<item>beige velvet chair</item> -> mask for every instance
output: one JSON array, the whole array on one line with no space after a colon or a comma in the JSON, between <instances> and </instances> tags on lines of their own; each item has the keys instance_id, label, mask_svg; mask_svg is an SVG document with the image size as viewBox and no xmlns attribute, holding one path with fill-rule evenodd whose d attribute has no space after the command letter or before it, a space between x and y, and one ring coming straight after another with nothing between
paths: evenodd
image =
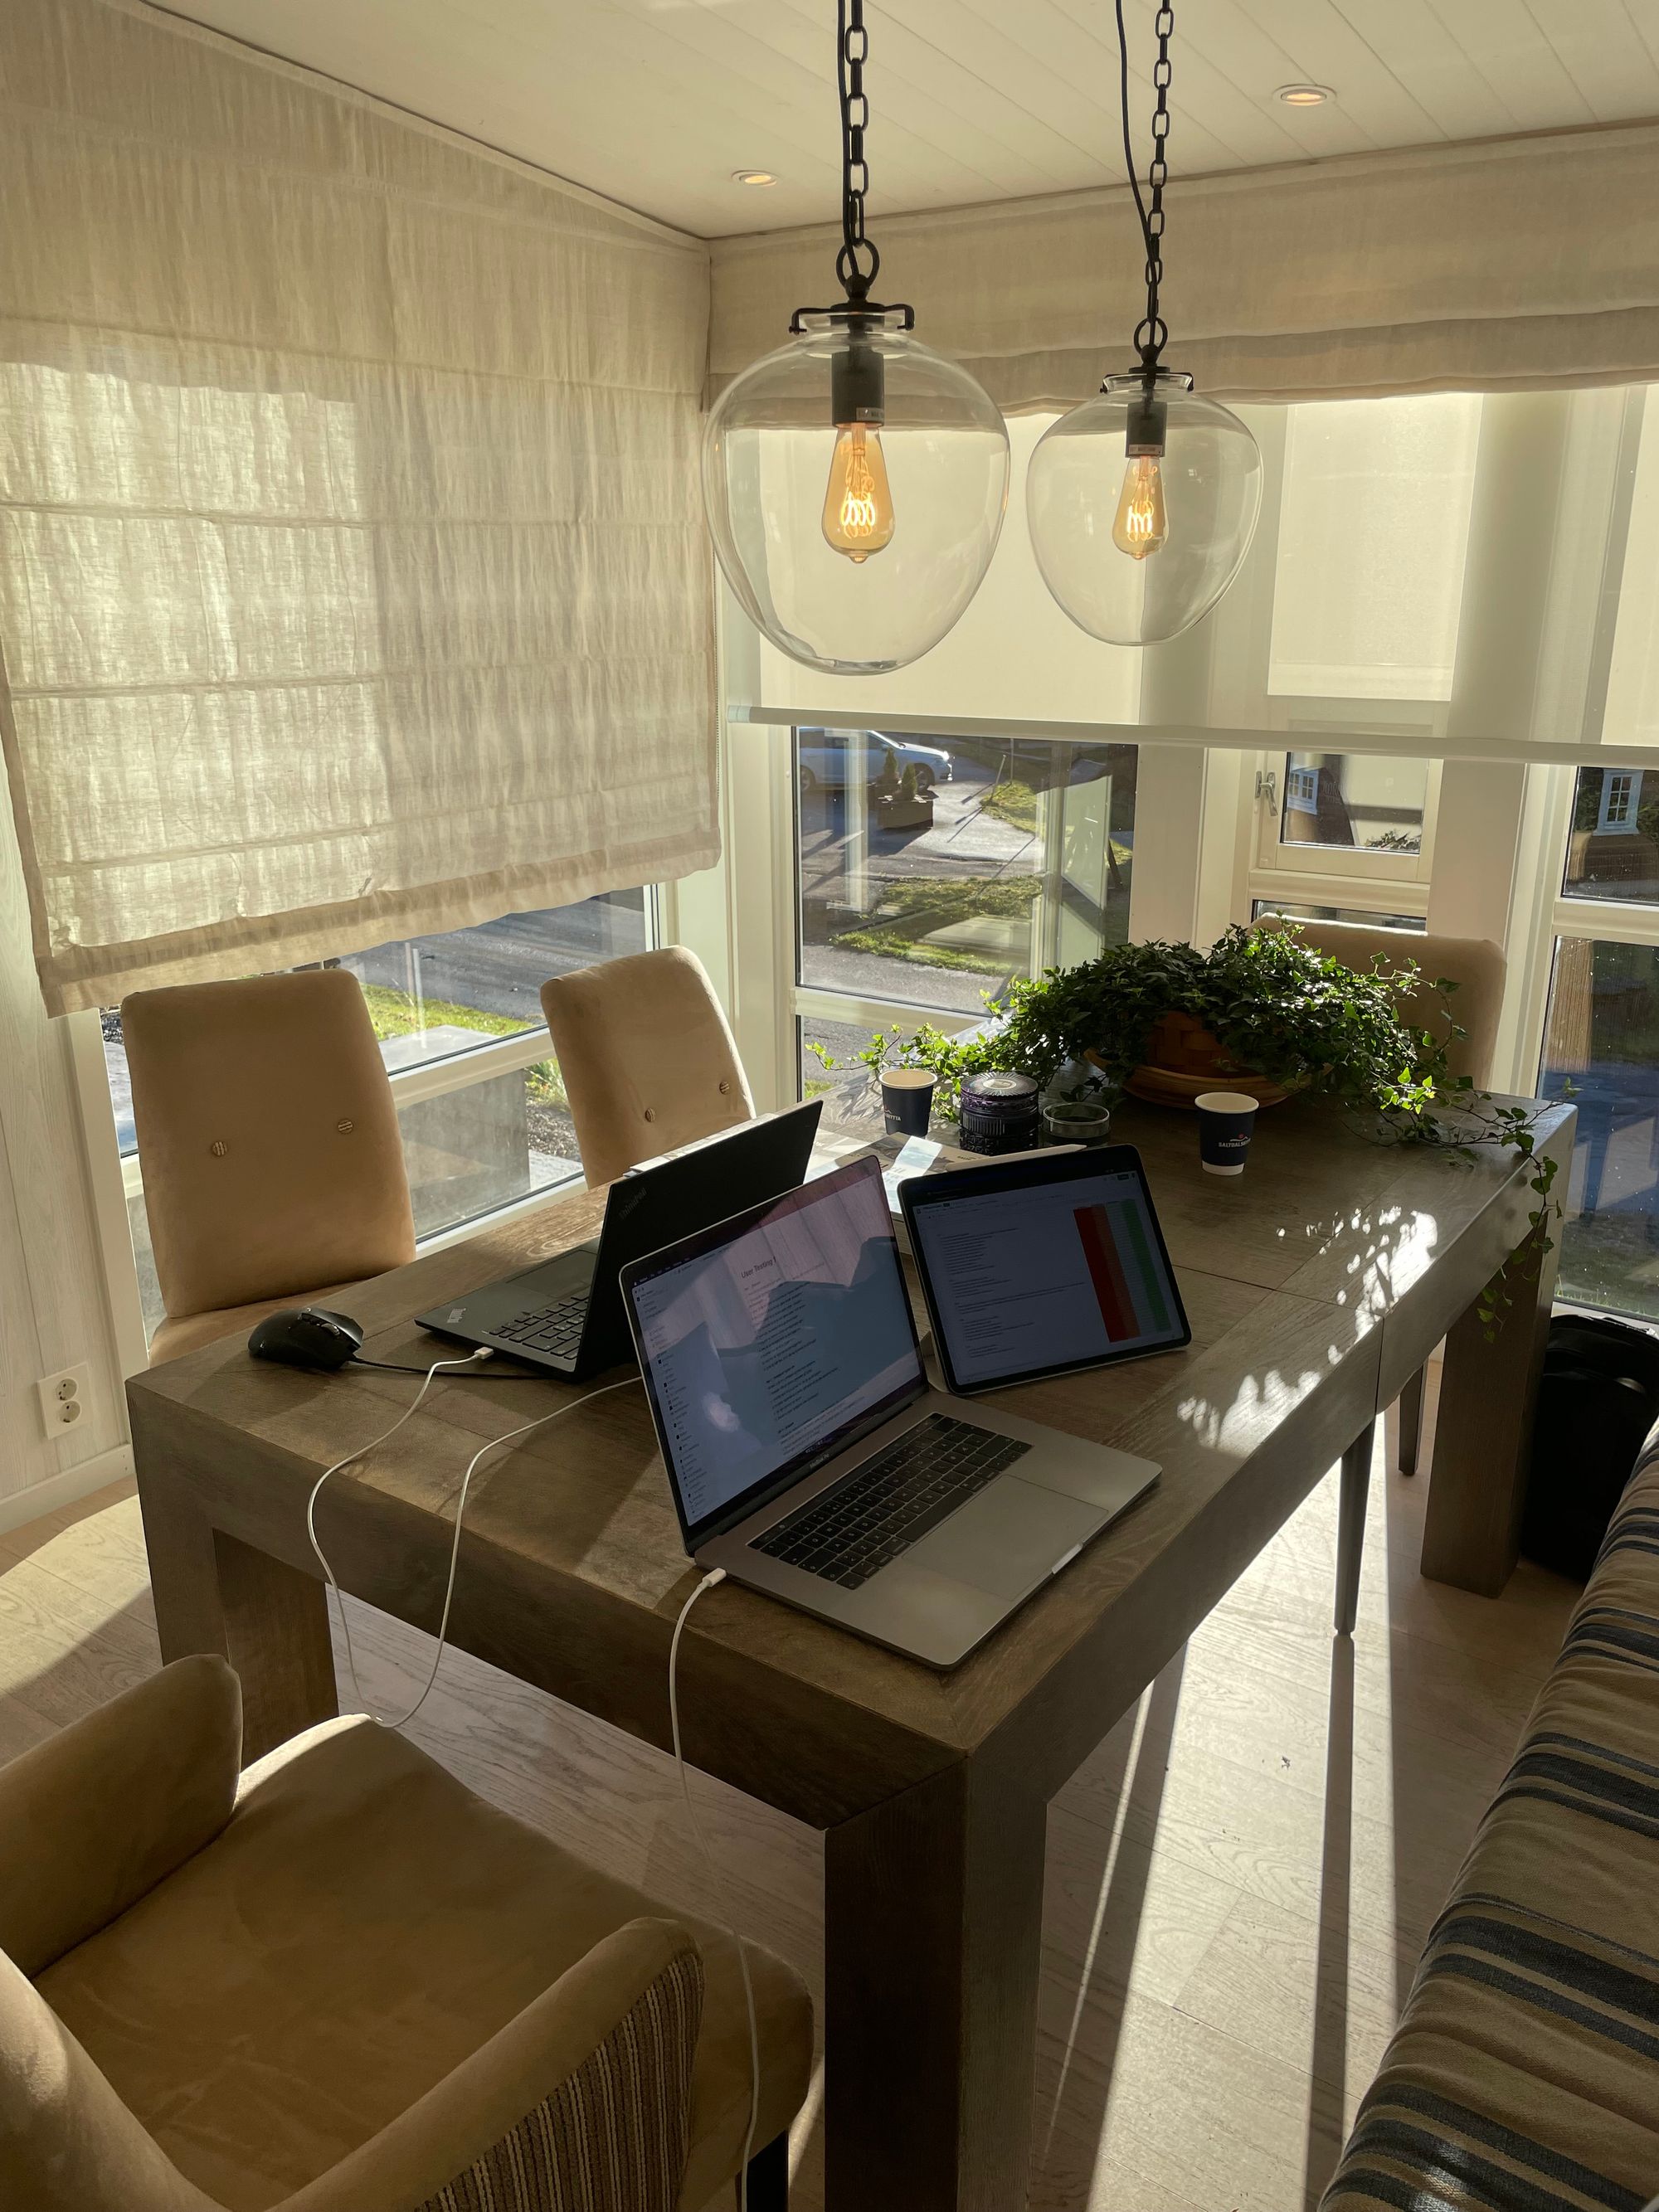
<instances>
[{"instance_id":1,"label":"beige velvet chair","mask_svg":"<svg viewBox=\"0 0 1659 2212\"><path fill-rule=\"evenodd\" d=\"M1262 917L1263 928L1295 927L1310 947L1363 973L1379 955L1391 969L1414 962L1421 971L1420 986L1407 996L1406 1012L1410 1024L1443 1036L1445 1004L1432 986L1443 978L1458 987L1448 1000L1452 1018L1467 1034L1452 1042L1448 1057L1451 1073L1468 1076L1478 1089L1488 1084L1505 984L1506 965L1503 951L1494 943L1364 925L1273 915ZM1400 1466L1407 1474L1416 1473L1420 1449L1425 1374L1419 1370L1401 1394L1399 1414Z\"/></svg>"},{"instance_id":2,"label":"beige velvet chair","mask_svg":"<svg viewBox=\"0 0 1659 2212\"><path fill-rule=\"evenodd\" d=\"M745 2010L733 1946L715 1930L665 1923L649 1900L477 1798L401 1736L357 1717L301 1735L240 1776L240 1714L237 1679L218 1659L179 1662L0 1771L0 2203L13 2212L696 2212L737 2177L749 2122L750 2069ZM787 2130L808 2088L812 2043L810 2000L788 1969L750 1947L763 2063L750 2212L782 2212L787 2189Z\"/></svg>"},{"instance_id":3,"label":"beige velvet chair","mask_svg":"<svg viewBox=\"0 0 1659 2212\"><path fill-rule=\"evenodd\" d=\"M283 1304L310 1302L413 1259L416 1243L397 1119L383 1062L359 984L348 969L322 969L131 994L120 1007L149 1231L167 1316L150 1346L155 1362L251 1325Z\"/></svg>"},{"instance_id":4,"label":"beige velvet chair","mask_svg":"<svg viewBox=\"0 0 1659 2212\"><path fill-rule=\"evenodd\" d=\"M573 1116L588 1186L608 1183L640 1163L754 1118L754 1102L727 1023L701 961L684 948L673 947L617 959L547 981L541 989L542 1005Z\"/></svg>"}]
</instances>

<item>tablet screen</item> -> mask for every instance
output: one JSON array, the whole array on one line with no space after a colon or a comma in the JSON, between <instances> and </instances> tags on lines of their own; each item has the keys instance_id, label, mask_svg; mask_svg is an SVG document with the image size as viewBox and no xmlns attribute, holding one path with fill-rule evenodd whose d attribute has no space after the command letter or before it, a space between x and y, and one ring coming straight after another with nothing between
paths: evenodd
<instances>
[{"instance_id":1,"label":"tablet screen","mask_svg":"<svg viewBox=\"0 0 1659 2212\"><path fill-rule=\"evenodd\" d=\"M931 1299L954 1384L967 1389L1007 1379L1186 1343L1190 1336L1142 1178L1137 1172L1104 1170L1100 1173L945 1196L916 1206L910 1219L911 1237L927 1278Z\"/></svg>"}]
</instances>

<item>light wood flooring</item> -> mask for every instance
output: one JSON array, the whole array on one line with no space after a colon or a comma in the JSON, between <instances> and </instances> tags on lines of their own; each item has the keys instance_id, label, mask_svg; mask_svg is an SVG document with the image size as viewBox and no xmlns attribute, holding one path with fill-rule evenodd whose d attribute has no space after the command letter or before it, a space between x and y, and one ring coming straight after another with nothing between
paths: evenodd
<instances>
[{"instance_id":1,"label":"light wood flooring","mask_svg":"<svg viewBox=\"0 0 1659 2212\"><path fill-rule=\"evenodd\" d=\"M1337 1477L1329 1475L1051 1808L1036 2118L1036 2212L1297 2212L1323 2185L1408 1984L1416 1956L1557 1649L1575 1589L1526 1565L1493 1603L1421 1581L1416 1569L1425 1485L1392 1474L1392 1416L1373 1483L1359 1626L1350 1648L1331 1637ZM457 1653L410 1734L479 1791L682 1910L719 1914L664 1757ZM158 1657L137 1500L117 1489L0 1539L0 1760L21 1751L155 1668ZM696 1785L739 1924L820 1984L822 1856L817 1834L704 1778ZM393 1707L430 1661L425 1638L353 1607L365 1694ZM797 2205L817 2212L819 2164L811 2108L797 2142Z\"/></svg>"}]
</instances>

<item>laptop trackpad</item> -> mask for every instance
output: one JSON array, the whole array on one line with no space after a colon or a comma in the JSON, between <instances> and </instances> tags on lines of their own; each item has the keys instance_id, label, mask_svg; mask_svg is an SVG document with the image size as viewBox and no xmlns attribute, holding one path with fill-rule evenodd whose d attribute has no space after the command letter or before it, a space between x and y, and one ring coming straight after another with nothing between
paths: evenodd
<instances>
[{"instance_id":1,"label":"laptop trackpad","mask_svg":"<svg viewBox=\"0 0 1659 2212\"><path fill-rule=\"evenodd\" d=\"M1066 1553L1096 1534L1109 1516L1100 1509L1026 1482L1008 1474L987 1487L905 1554L907 1562L1003 1598L1018 1599L1047 1576Z\"/></svg>"}]
</instances>

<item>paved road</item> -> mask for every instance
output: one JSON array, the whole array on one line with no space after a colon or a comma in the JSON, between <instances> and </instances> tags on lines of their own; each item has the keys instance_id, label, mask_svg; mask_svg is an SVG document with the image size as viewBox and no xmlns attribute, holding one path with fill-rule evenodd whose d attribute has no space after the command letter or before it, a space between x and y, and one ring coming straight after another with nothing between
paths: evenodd
<instances>
[{"instance_id":1,"label":"paved road","mask_svg":"<svg viewBox=\"0 0 1659 2212\"><path fill-rule=\"evenodd\" d=\"M644 929L638 895L620 894L595 898L551 914L513 915L461 933L415 940L420 990L427 1000L448 1000L483 1012L514 1018L530 1027L541 1022L538 991L543 981L612 956L644 950ZM351 956L343 963L367 982L414 991L411 949L397 944Z\"/></svg>"}]
</instances>

